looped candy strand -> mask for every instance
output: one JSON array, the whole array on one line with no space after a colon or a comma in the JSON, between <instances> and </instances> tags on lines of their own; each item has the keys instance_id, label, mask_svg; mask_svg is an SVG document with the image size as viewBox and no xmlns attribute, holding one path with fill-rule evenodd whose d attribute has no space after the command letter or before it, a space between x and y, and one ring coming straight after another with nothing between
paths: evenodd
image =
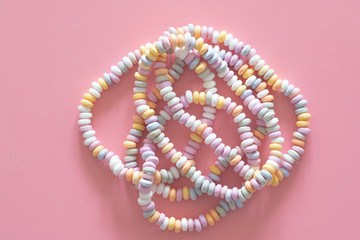
<instances>
[{"instance_id":1,"label":"looped candy strand","mask_svg":"<svg viewBox=\"0 0 360 240\"><path fill-rule=\"evenodd\" d=\"M211 226L224 217L229 210L239 208L257 191L268 185L277 186L281 180L288 176L293 164L304 152L306 137L310 132L309 125L310 113L308 113L307 102L300 93L300 89L279 77L256 52L250 45L244 43L225 31L218 32L211 27L190 24L176 29L171 27L152 44L148 43L124 57L97 81L92 82L91 87L81 100L78 108L80 131L84 138L84 145L88 147L92 155L109 166L114 175L132 182L139 191L138 203L142 207L144 216L149 222L158 224L161 229L179 231L200 231L207 226ZM136 65L133 100L137 115L133 116L134 123L123 145L126 149L126 155L122 161L118 155L104 147L96 137L96 133L91 124L92 115L91 110L97 99L114 83L119 83L121 76L127 72ZM152 199L154 192L172 201L193 200L204 194L220 198L218 205L195 218L185 218L177 219L156 211L155 203ZM274 97L271 92L282 92L295 107L297 131L293 132L292 147L283 153L284 139L281 134L279 120L276 116L273 103ZM215 119L217 110L223 110L233 118L233 122L238 125L240 144L236 146L229 146L216 134L211 126ZM192 130L184 151L179 151L164 133L167 122L172 119ZM199 78L203 80L203 91L186 91L184 95L178 95L173 89L173 84L180 80L185 68L195 71ZM196 168L196 155L202 143L208 144L218 158L210 167L210 173L206 175ZM220 175L230 166L244 181L241 185L231 188L220 183ZM215 76L223 80L230 89L242 100L243 106L237 104L229 97L222 96L217 93ZM269 156L262 166L258 149L266 136L270 137ZM165 156L174 165L168 169L156 169L160 159L154 152L157 146ZM185 111L192 104L200 104L203 108L202 118L198 119ZM192 187L185 186L177 189L171 187L172 182L182 177L189 178L193 183ZM156 87L150 92L147 88L147 80L151 71L155 72ZM246 106L256 118L256 129L251 129L250 125L251 121L242 110ZM167 105L156 114L158 101L165 101ZM168 55L174 55L175 62L167 69ZM138 152L145 161L140 171L137 156ZM140 140L146 130L146 137L142 145Z\"/></svg>"}]
</instances>

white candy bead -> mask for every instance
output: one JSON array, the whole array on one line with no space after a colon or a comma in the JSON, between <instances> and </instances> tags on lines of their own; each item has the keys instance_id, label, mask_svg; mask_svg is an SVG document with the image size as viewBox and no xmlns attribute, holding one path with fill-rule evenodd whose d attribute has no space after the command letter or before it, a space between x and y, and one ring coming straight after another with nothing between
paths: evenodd
<instances>
[{"instance_id":1,"label":"white candy bead","mask_svg":"<svg viewBox=\"0 0 360 240\"><path fill-rule=\"evenodd\" d=\"M118 66L113 66L115 65L111 66L110 70L116 75L118 76L122 76L122 72Z\"/></svg>"},{"instance_id":2,"label":"white candy bead","mask_svg":"<svg viewBox=\"0 0 360 240\"><path fill-rule=\"evenodd\" d=\"M87 132L83 133L83 138L89 138L95 135L96 134L95 130L88 130L90 131L85 131Z\"/></svg>"},{"instance_id":3,"label":"white candy bead","mask_svg":"<svg viewBox=\"0 0 360 240\"><path fill-rule=\"evenodd\" d=\"M206 137L204 141L205 143L205 144L209 145L214 139L215 141L216 135L215 133L212 133L210 134Z\"/></svg>"},{"instance_id":4,"label":"white candy bead","mask_svg":"<svg viewBox=\"0 0 360 240\"><path fill-rule=\"evenodd\" d=\"M128 54L128 58L130 59L133 64L137 64L137 60L135 54L133 52L129 52Z\"/></svg>"},{"instance_id":5,"label":"white candy bead","mask_svg":"<svg viewBox=\"0 0 360 240\"><path fill-rule=\"evenodd\" d=\"M82 112L89 112L92 110L89 108L85 107L81 105L79 105L78 108L79 111Z\"/></svg>"},{"instance_id":6,"label":"white candy bead","mask_svg":"<svg viewBox=\"0 0 360 240\"><path fill-rule=\"evenodd\" d=\"M79 120L78 121L78 125L83 126L83 125L87 125L91 124L91 120L89 119L81 119Z\"/></svg>"},{"instance_id":7,"label":"white candy bead","mask_svg":"<svg viewBox=\"0 0 360 240\"><path fill-rule=\"evenodd\" d=\"M164 188L162 196L165 198L168 198L170 191L170 186L168 185Z\"/></svg>"},{"instance_id":8,"label":"white candy bead","mask_svg":"<svg viewBox=\"0 0 360 240\"><path fill-rule=\"evenodd\" d=\"M189 90L188 89L185 93L185 97L188 103L191 103L189 104L193 103L193 97L191 96L193 96L191 91Z\"/></svg>"},{"instance_id":9,"label":"white candy bead","mask_svg":"<svg viewBox=\"0 0 360 240\"><path fill-rule=\"evenodd\" d=\"M198 126L202 123L201 122L200 120L196 120L191 126L191 131L193 131L193 132L197 130Z\"/></svg>"},{"instance_id":10,"label":"white candy bead","mask_svg":"<svg viewBox=\"0 0 360 240\"><path fill-rule=\"evenodd\" d=\"M100 98L101 96L101 95L98 91L93 88L90 88L89 91L89 93L95 97L96 98Z\"/></svg>"},{"instance_id":11,"label":"white candy bead","mask_svg":"<svg viewBox=\"0 0 360 240\"><path fill-rule=\"evenodd\" d=\"M191 127L194 122L195 122L196 118L194 115L191 115L188 119L185 124L185 126L189 128L190 127Z\"/></svg>"},{"instance_id":12,"label":"white candy bead","mask_svg":"<svg viewBox=\"0 0 360 240\"><path fill-rule=\"evenodd\" d=\"M258 55L256 55L252 57L249 61L249 65L251 66L255 66L260 60L260 56Z\"/></svg>"},{"instance_id":13,"label":"white candy bead","mask_svg":"<svg viewBox=\"0 0 360 240\"><path fill-rule=\"evenodd\" d=\"M265 64L265 61L261 59L261 61L260 59L256 65L255 65L254 69L257 71L261 69Z\"/></svg>"},{"instance_id":14,"label":"white candy bead","mask_svg":"<svg viewBox=\"0 0 360 240\"><path fill-rule=\"evenodd\" d=\"M212 42L215 44L218 42L219 33L216 29L213 34Z\"/></svg>"},{"instance_id":15,"label":"white candy bead","mask_svg":"<svg viewBox=\"0 0 360 240\"><path fill-rule=\"evenodd\" d=\"M92 87L100 93L103 91L103 90L99 84L99 83L94 81L93 83L92 81Z\"/></svg>"},{"instance_id":16,"label":"white candy bead","mask_svg":"<svg viewBox=\"0 0 360 240\"><path fill-rule=\"evenodd\" d=\"M218 94L214 94L212 97L211 104L212 107L215 107L217 104L219 96Z\"/></svg>"},{"instance_id":17,"label":"white candy bead","mask_svg":"<svg viewBox=\"0 0 360 240\"><path fill-rule=\"evenodd\" d=\"M180 173L179 173L178 169L173 166L172 167L171 165L170 170L176 180L177 179L180 177Z\"/></svg>"},{"instance_id":18,"label":"white candy bead","mask_svg":"<svg viewBox=\"0 0 360 240\"><path fill-rule=\"evenodd\" d=\"M84 140L84 145L87 146L88 146L97 139L96 138L95 136L90 136L92 137L89 137Z\"/></svg>"},{"instance_id":19,"label":"white candy bead","mask_svg":"<svg viewBox=\"0 0 360 240\"><path fill-rule=\"evenodd\" d=\"M85 119L89 119L92 118L92 113L86 112L88 113L81 113L79 114L79 118Z\"/></svg>"},{"instance_id":20,"label":"white candy bead","mask_svg":"<svg viewBox=\"0 0 360 240\"><path fill-rule=\"evenodd\" d=\"M233 36L231 33L227 34L224 42L225 47L226 46L230 46L229 45L232 40Z\"/></svg>"},{"instance_id":21,"label":"white candy bead","mask_svg":"<svg viewBox=\"0 0 360 240\"><path fill-rule=\"evenodd\" d=\"M233 39L232 39L229 45L229 50L231 50L231 51L235 49L237 42L238 44L238 40L239 39L235 38Z\"/></svg>"}]
</instances>

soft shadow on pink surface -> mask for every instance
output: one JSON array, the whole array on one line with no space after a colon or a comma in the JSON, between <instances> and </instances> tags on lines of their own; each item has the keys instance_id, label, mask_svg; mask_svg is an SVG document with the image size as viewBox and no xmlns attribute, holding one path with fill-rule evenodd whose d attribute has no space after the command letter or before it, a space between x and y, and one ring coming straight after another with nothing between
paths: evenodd
<instances>
[{"instance_id":1,"label":"soft shadow on pink surface","mask_svg":"<svg viewBox=\"0 0 360 240\"><path fill-rule=\"evenodd\" d=\"M0 190L0 239L178 239L296 239L359 239L358 220L360 195L357 190L359 159L359 126L360 109L357 105L360 83L357 76L360 35L359 1L263 1L183 1L175 6L167 1L83 1L46 1L42 0L4 1L0 3L0 25L3 33L0 39L1 107L0 130ZM269 186L259 192L240 209L229 213L226 218L199 233L183 233L179 235L162 230L145 220L137 203L138 193L131 184L117 178L83 146L83 140L77 126L79 100L95 80L129 52L148 42L154 42L162 32L171 26L178 27L189 23L211 26L218 30L224 29L255 48L260 55L279 75L301 89L304 96L309 100L312 134L307 140L306 151L299 164L295 164L290 176L275 188ZM105 146L123 157L124 151L122 144L132 124L131 116L135 114L131 98L133 85L132 70L120 83L104 93L94 108L93 124L99 138ZM176 217L195 217L215 206L219 199L202 196L199 201L170 202L159 196L154 196L158 209ZM276 94L275 107L285 139L290 140L296 119L291 104L283 97ZM240 142L233 119L222 111L218 111L214 129L232 147ZM189 130L170 120L166 133L181 150L188 138ZM186 89L202 90L201 83L193 72L187 71L174 89L182 95ZM197 165L205 174L216 156L203 145L196 158ZM229 168L223 176L222 182L231 186L241 185L240 178ZM240 102L224 83L218 82L219 92ZM266 160L269 140L265 140L260 152ZM200 107L192 106L188 111L200 117ZM191 185L187 179L178 181L174 186ZM159 152L162 160L158 167L171 167Z\"/></svg>"}]
</instances>

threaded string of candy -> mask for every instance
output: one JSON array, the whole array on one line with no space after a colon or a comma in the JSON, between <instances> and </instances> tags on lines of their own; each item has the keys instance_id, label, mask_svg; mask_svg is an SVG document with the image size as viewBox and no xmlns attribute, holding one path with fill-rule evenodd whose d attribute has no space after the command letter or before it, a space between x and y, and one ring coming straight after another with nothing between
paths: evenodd
<instances>
[{"instance_id":1,"label":"threaded string of candy","mask_svg":"<svg viewBox=\"0 0 360 240\"><path fill-rule=\"evenodd\" d=\"M88 92L83 95L78 108L80 131L84 138L84 145L88 147L93 156L107 164L114 175L132 182L139 191L138 203L142 207L144 216L149 222L158 224L161 229L173 230L177 233L181 231L199 231L226 216L227 211L242 207L244 202L266 185L278 186L279 182L288 176L293 164L304 152L306 137L310 132L309 125L310 113L308 113L307 102L300 93L300 89L279 77L256 52L250 45L244 43L225 31L218 32L211 27L190 24L176 29L171 27L153 44L148 43L124 57L97 81L92 83ZM119 83L121 76L137 65L133 99L137 114L133 117L134 123L123 145L126 149L126 155L122 161L118 155L104 147L96 137L96 133L91 124L92 115L91 110L97 99L114 83ZM177 219L156 211L155 203L152 199L154 192L172 201L193 200L204 194L220 198L218 205L196 218L185 218ZM276 116L273 103L274 97L270 92L282 92L295 107L297 131L293 132L292 147L283 153L284 139L280 130L279 120ZM236 146L229 146L215 133L212 127L217 110L223 110L233 117L233 122L238 125L240 144ZM178 121L191 130L188 142L183 151L178 151L163 131L171 119ZM178 97L172 86L180 80L186 66L195 72L203 82L203 91L188 91ZM208 144L218 158L210 167L210 173L206 175L196 168L196 155L202 143ZM220 176L230 166L244 181L236 187L231 188L220 183ZM243 102L243 106L236 104L231 98L217 94L215 76L224 81L229 87ZM258 149L266 136L270 138L269 157L262 166ZM174 165L167 169L156 169L160 159L154 152L157 146L164 155ZM192 187L185 186L176 189L171 187L172 182L182 177L188 178L194 183ZM191 104L199 104L204 107L201 119L185 111ZM151 92L147 88L147 80L151 71L155 72L156 86ZM244 105L256 118L256 129L251 129L250 125L251 121L242 110ZM167 105L156 114L158 101L165 101ZM170 55L175 55L175 61L169 69L166 68ZM140 170L137 160L138 152L145 161ZM146 130L147 134L142 146L140 140Z\"/></svg>"}]
</instances>

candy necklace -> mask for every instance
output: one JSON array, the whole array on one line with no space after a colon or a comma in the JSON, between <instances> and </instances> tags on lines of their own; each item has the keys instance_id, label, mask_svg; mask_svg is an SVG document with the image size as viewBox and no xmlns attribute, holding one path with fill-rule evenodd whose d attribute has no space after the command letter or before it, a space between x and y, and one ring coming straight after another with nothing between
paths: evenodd
<instances>
[{"instance_id":1,"label":"candy necklace","mask_svg":"<svg viewBox=\"0 0 360 240\"><path fill-rule=\"evenodd\" d=\"M95 157L108 163L115 175L123 176L137 184L140 192L139 203L143 204L144 214L151 221L156 222L164 229L184 230L202 229L198 226L212 225L229 207L225 206L242 206L242 202L251 197L254 192L261 189L266 183L276 186L281 179L288 176L293 162L303 154L306 136L310 131L308 128L310 115L307 111L307 102L299 93L299 89L289 84L287 80L281 81L273 70L266 65L249 45L245 45L224 31L220 33L210 28L190 25L179 29L171 28L163 34L155 44L149 44L123 58L122 62L111 68L112 72L92 84L93 86L81 101L79 125L85 139L84 144L88 146ZM151 200L152 193L145 196L144 192L151 193L151 188L155 189L156 171L157 157L151 154L151 142L144 145L146 151L141 154L146 161L143 167L143 173L139 172L135 165L128 164L125 168L118 156L104 148L96 138L95 133L90 124L92 116L90 110L97 97L114 82L120 82L119 77L138 61L139 65L135 83L134 94L135 105L139 114L145 120L143 124L140 118L134 118L137 122L124 145L128 149L126 153L133 157L137 152L136 147L137 138L145 128L151 126L148 137L158 142L158 146L175 165L182 174L192 179L195 183L194 189L224 198L215 209L193 221L184 219L176 220L172 218L168 219L161 214L155 211L155 205ZM205 178L193 165L184 154L175 150L174 145L163 136L161 128L156 128L158 121L154 110L150 107L151 101L146 101L146 80L153 62L159 59L164 60L165 53L170 54L174 53L184 59L205 81L204 86L207 91L202 93L197 92L176 98L176 94L172 90L170 78L165 69L161 67L157 69L158 92L148 97L154 102L163 98L167 101L174 119L181 119L196 133L190 136L200 142L204 138L204 142L217 148L219 154L223 156L212 167L213 177ZM250 165L246 165L241 159L239 149L232 149L228 146L222 146L220 141L205 122L188 117L183 109L185 105L193 102L213 104L217 108L229 111L235 107L229 99L226 103L225 98L216 94L215 83L210 71L205 62L200 62L197 55L204 59L217 71L217 75L225 80L234 92L244 100L244 104L259 118L257 128L252 134L246 126L240 126L238 132L242 134L241 145ZM266 86L272 87L274 91L279 90L289 97L296 108L295 112L298 116L298 131L294 132L293 147L285 154L281 153L283 139L279 130L278 120L273 110L272 95L268 95L269 91ZM239 172L248 179L240 189L235 188L231 189L219 184L215 186L214 181L228 163L234 163L234 170ZM260 160L256 151L262 139L268 134L271 139L269 160L258 170ZM182 71L180 60L168 72L176 79ZM224 50L218 51L219 46L210 47L203 39L213 40L214 45L218 42L229 48L228 53ZM228 68L229 64L243 78L245 84L238 80L233 71ZM192 143L193 149L188 148L194 155L198 146ZM176 171L172 169L172 175L178 176ZM235 117L242 118L241 111ZM252 89L257 92L256 97L252 93ZM213 113L212 108L207 108L208 112ZM204 114L212 119L212 114ZM180 191L186 193L182 195L187 197L187 191Z\"/></svg>"}]
</instances>

